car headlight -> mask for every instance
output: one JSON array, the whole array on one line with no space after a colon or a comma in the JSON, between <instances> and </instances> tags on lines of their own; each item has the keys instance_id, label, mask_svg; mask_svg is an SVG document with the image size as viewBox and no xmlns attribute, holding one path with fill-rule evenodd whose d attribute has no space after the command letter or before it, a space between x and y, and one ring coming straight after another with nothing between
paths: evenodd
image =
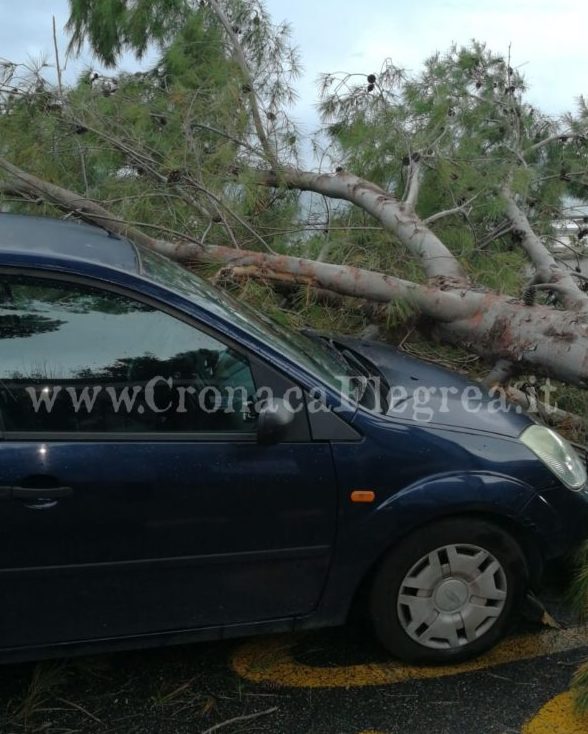
<instances>
[{"instance_id":1,"label":"car headlight","mask_svg":"<svg viewBox=\"0 0 588 734\"><path fill-rule=\"evenodd\" d=\"M586 467L571 444L555 431L540 425L531 425L521 434L520 439L553 473L557 478L571 490L577 491L583 488L587 479Z\"/></svg>"}]
</instances>

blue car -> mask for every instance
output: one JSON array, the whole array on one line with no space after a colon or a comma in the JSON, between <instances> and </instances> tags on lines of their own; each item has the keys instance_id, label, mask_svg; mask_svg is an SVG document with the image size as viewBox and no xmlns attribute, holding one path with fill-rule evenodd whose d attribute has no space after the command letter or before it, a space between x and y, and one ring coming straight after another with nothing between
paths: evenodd
<instances>
[{"instance_id":1,"label":"blue car","mask_svg":"<svg viewBox=\"0 0 588 734\"><path fill-rule=\"evenodd\" d=\"M453 662L481 653L499 640L529 588L538 584L545 562L568 552L587 534L588 498L585 465L565 439L462 377L375 342L291 331L252 311L173 262L86 224L0 213L0 657L7 661L343 624L360 599L380 640L395 657L414 662Z\"/></svg>"}]
</instances>

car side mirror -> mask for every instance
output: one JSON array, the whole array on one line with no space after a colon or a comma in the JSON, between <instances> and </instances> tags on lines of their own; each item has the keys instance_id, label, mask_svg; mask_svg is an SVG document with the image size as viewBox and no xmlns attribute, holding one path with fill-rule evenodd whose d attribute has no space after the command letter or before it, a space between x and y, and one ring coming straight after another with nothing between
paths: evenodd
<instances>
[{"instance_id":1,"label":"car side mirror","mask_svg":"<svg viewBox=\"0 0 588 734\"><path fill-rule=\"evenodd\" d=\"M264 445L270 445L279 442L287 433L288 428L294 420L295 412L290 403L283 399L279 398L268 398L263 402L258 410L258 416L257 431L258 443Z\"/></svg>"}]
</instances>

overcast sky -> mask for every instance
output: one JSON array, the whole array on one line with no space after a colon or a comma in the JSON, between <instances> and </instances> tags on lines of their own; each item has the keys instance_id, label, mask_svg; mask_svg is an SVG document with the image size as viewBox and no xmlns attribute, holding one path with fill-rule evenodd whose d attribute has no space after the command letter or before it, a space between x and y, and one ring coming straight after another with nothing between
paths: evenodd
<instances>
[{"instance_id":1,"label":"overcast sky","mask_svg":"<svg viewBox=\"0 0 588 734\"><path fill-rule=\"evenodd\" d=\"M340 70L369 73L377 71L387 56L397 65L416 71L423 60L436 50L445 51L453 41L466 44L472 37L485 42L495 51L506 54L511 43L513 64L522 68L531 87L531 102L553 115L572 107L576 96L588 93L588 58L586 38L588 31L588 4L583 0L403 0L371 0L367 2L352 0L267 0L267 5L275 21L287 19L292 25L293 37L301 52L305 75L298 83L300 98L295 115L308 133L312 130L317 93L316 80L319 73ZM0 56L16 61L46 53L52 57L51 16L55 14L62 48L66 47L66 38L62 30L68 15L68 0L0 0ZM73 77L93 60L88 56L68 63L68 78ZM128 68L136 67L133 60L126 58L123 64Z\"/></svg>"}]
</instances>

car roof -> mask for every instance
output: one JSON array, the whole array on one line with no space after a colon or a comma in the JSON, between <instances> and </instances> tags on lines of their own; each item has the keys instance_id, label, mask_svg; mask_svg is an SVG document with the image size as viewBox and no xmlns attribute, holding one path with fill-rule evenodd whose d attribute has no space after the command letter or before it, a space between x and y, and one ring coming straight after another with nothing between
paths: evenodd
<instances>
[{"instance_id":1,"label":"car roof","mask_svg":"<svg viewBox=\"0 0 588 734\"><path fill-rule=\"evenodd\" d=\"M4 253L29 254L62 259L67 262L72 259L95 263L133 273L140 273L140 259L137 249L129 240L112 235L99 227L77 222L44 217L0 212L0 261Z\"/></svg>"}]
</instances>

